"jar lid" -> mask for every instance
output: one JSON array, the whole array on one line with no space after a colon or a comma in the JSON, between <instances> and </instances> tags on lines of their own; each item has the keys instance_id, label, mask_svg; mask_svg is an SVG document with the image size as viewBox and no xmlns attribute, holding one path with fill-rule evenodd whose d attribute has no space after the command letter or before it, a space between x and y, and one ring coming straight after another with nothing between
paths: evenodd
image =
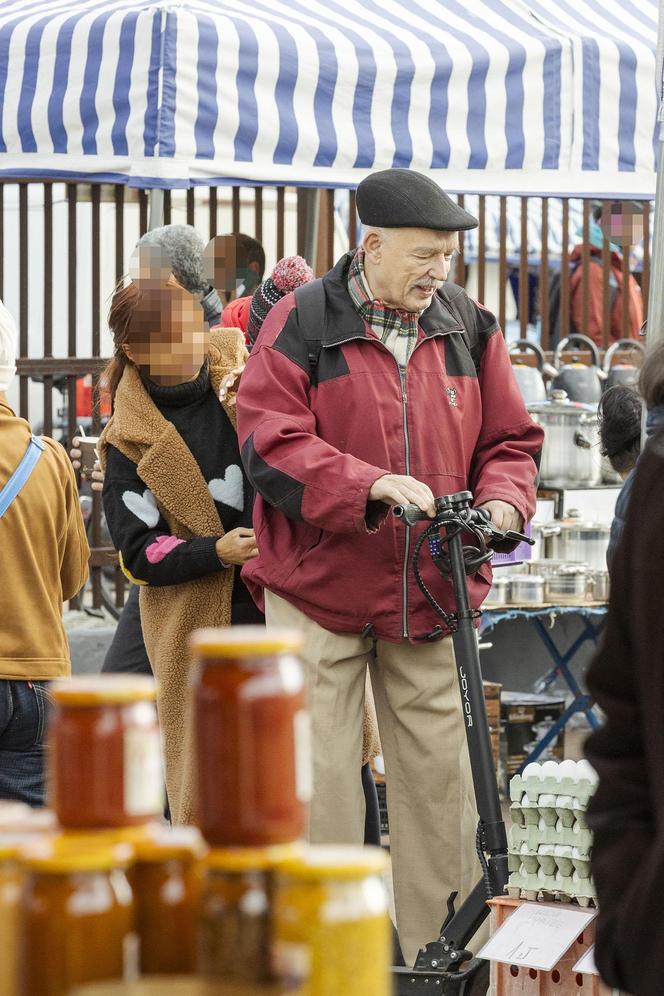
<instances>
[{"instance_id":1,"label":"jar lid","mask_svg":"<svg viewBox=\"0 0 664 996\"><path fill-rule=\"evenodd\" d=\"M229 658L263 656L289 651L299 651L303 644L303 636L297 629L279 628L268 628L261 626L236 626L225 628L210 628L195 630L190 637L190 645L194 653L205 658Z\"/></svg>"},{"instance_id":2,"label":"jar lid","mask_svg":"<svg viewBox=\"0 0 664 996\"><path fill-rule=\"evenodd\" d=\"M32 808L23 803L3 800L0 804L0 832L36 834L55 830L57 825L55 815L51 810Z\"/></svg>"},{"instance_id":3,"label":"jar lid","mask_svg":"<svg viewBox=\"0 0 664 996\"><path fill-rule=\"evenodd\" d=\"M156 699L156 685L153 678L145 676L116 674L118 675L98 675L54 681L49 685L49 692L57 702L70 706L89 706L103 704L120 704L141 701L148 701Z\"/></svg>"},{"instance_id":4,"label":"jar lid","mask_svg":"<svg viewBox=\"0 0 664 996\"><path fill-rule=\"evenodd\" d=\"M562 390L553 390L547 400L527 404L527 409L530 413L539 414L553 413L556 414L582 414L591 415L597 417L597 406L570 400L566 392Z\"/></svg>"},{"instance_id":5,"label":"jar lid","mask_svg":"<svg viewBox=\"0 0 664 996\"><path fill-rule=\"evenodd\" d=\"M215 848L210 850L206 859L207 866L210 870L231 873L238 873L256 871L268 871L281 868L284 862L296 860L302 851L302 845L298 844L278 845L262 848Z\"/></svg>"},{"instance_id":6,"label":"jar lid","mask_svg":"<svg viewBox=\"0 0 664 996\"><path fill-rule=\"evenodd\" d=\"M389 860L383 849L376 847L367 847L323 845L304 847L299 855L287 860L280 866L279 871L289 877L308 881L329 880L356 880L375 875L381 875L389 869Z\"/></svg>"},{"instance_id":7,"label":"jar lid","mask_svg":"<svg viewBox=\"0 0 664 996\"><path fill-rule=\"evenodd\" d=\"M0 834L0 861L6 861L16 858L25 847L27 843L31 842L29 838L27 840L25 835L18 833L16 834Z\"/></svg>"},{"instance_id":8,"label":"jar lid","mask_svg":"<svg viewBox=\"0 0 664 996\"><path fill-rule=\"evenodd\" d=\"M128 867L133 857L133 852L130 845L115 842L111 839L100 840L85 834L63 833L57 837L44 839L37 843L25 846L20 853L21 863L26 869L43 873L62 874L82 872L110 871L119 868L123 869Z\"/></svg>"},{"instance_id":9,"label":"jar lid","mask_svg":"<svg viewBox=\"0 0 664 996\"><path fill-rule=\"evenodd\" d=\"M136 862L151 863L173 860L195 860L203 858L206 853L206 846L200 833L195 827L187 827L183 826L172 829L165 827L153 827L134 843Z\"/></svg>"}]
</instances>

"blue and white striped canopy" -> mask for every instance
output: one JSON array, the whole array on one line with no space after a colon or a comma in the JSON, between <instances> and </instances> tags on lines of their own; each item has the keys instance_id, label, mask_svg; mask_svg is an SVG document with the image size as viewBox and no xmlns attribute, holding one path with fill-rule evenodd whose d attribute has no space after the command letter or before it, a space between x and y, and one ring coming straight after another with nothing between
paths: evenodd
<instances>
[{"instance_id":1,"label":"blue and white striped canopy","mask_svg":"<svg viewBox=\"0 0 664 996\"><path fill-rule=\"evenodd\" d=\"M462 192L654 197L655 164L657 0L352 0L187 0L152 3L136 0L5 0L0 7L0 175L108 179L145 187L173 187L201 183L280 183L322 186L355 186L368 171L396 165L426 171L449 190Z\"/></svg>"}]
</instances>

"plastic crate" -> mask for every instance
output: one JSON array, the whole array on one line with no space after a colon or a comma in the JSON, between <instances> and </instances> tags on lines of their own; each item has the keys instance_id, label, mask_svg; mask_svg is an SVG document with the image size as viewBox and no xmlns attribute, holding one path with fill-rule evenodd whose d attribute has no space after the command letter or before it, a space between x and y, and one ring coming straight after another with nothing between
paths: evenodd
<instances>
[{"instance_id":1,"label":"plastic crate","mask_svg":"<svg viewBox=\"0 0 664 996\"><path fill-rule=\"evenodd\" d=\"M495 962L491 963L491 981L489 996L611 996L614 991L607 987L597 976L583 975L574 972L573 968L594 942L594 923L592 922L558 963L551 972L546 972ZM491 933L493 934L524 901L505 897L499 897L489 901L491 908Z\"/></svg>"}]
</instances>

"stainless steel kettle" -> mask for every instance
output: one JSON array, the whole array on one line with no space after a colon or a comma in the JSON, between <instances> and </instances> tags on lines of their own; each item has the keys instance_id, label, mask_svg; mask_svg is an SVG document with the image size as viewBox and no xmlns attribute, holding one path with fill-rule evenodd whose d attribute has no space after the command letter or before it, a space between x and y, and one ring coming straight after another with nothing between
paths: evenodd
<instances>
[{"instance_id":1,"label":"stainless steel kettle","mask_svg":"<svg viewBox=\"0 0 664 996\"><path fill-rule=\"evenodd\" d=\"M603 369L606 376L605 389L618 385L622 385L636 388L639 374L639 368L630 362L612 364L615 354L619 352L635 351L641 354L641 364L645 355L645 349L642 343L633 339L621 339L614 343L607 349L604 360Z\"/></svg>"},{"instance_id":2,"label":"stainless steel kettle","mask_svg":"<svg viewBox=\"0 0 664 996\"><path fill-rule=\"evenodd\" d=\"M596 405L601 398L605 376L600 367L600 357L598 348L592 340L582 334L574 334L560 341L554 355L554 366L558 372L551 385L551 391L564 390L570 401L579 402L585 404ZM593 361L590 366L580 362L574 361L562 365L562 355L571 344L579 344L591 353Z\"/></svg>"},{"instance_id":3,"label":"stainless steel kettle","mask_svg":"<svg viewBox=\"0 0 664 996\"><path fill-rule=\"evenodd\" d=\"M512 363L512 368L516 381L525 403L530 404L546 400L547 395L544 375L555 376L557 371L547 363L544 352L540 346L525 339L521 339L510 344L509 351ZM537 359L537 365L534 367L521 361L521 357L527 352L533 352Z\"/></svg>"}]
</instances>

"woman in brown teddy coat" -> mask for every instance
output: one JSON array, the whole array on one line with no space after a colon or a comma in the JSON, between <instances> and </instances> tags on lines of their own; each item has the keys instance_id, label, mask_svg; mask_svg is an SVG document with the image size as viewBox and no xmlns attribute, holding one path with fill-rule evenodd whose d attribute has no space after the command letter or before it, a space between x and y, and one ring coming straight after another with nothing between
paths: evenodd
<instances>
[{"instance_id":1,"label":"woman in brown teddy coat","mask_svg":"<svg viewBox=\"0 0 664 996\"><path fill-rule=\"evenodd\" d=\"M243 333L232 329L207 330L199 303L171 278L166 285L145 287L130 283L115 293L108 320L114 341L114 356L105 374L113 400L113 413L100 442L100 456L104 472L103 502L109 529L126 577L140 588L141 623L148 655L158 684L158 706L164 744L166 787L173 822L190 823L194 814L193 742L187 718L190 663L188 640L193 628L263 621L240 577L240 567L258 553L251 521L253 495L243 471L237 440L235 410L236 375L247 358ZM365 761L379 751L374 722L369 718L365 725Z\"/></svg>"}]
</instances>

